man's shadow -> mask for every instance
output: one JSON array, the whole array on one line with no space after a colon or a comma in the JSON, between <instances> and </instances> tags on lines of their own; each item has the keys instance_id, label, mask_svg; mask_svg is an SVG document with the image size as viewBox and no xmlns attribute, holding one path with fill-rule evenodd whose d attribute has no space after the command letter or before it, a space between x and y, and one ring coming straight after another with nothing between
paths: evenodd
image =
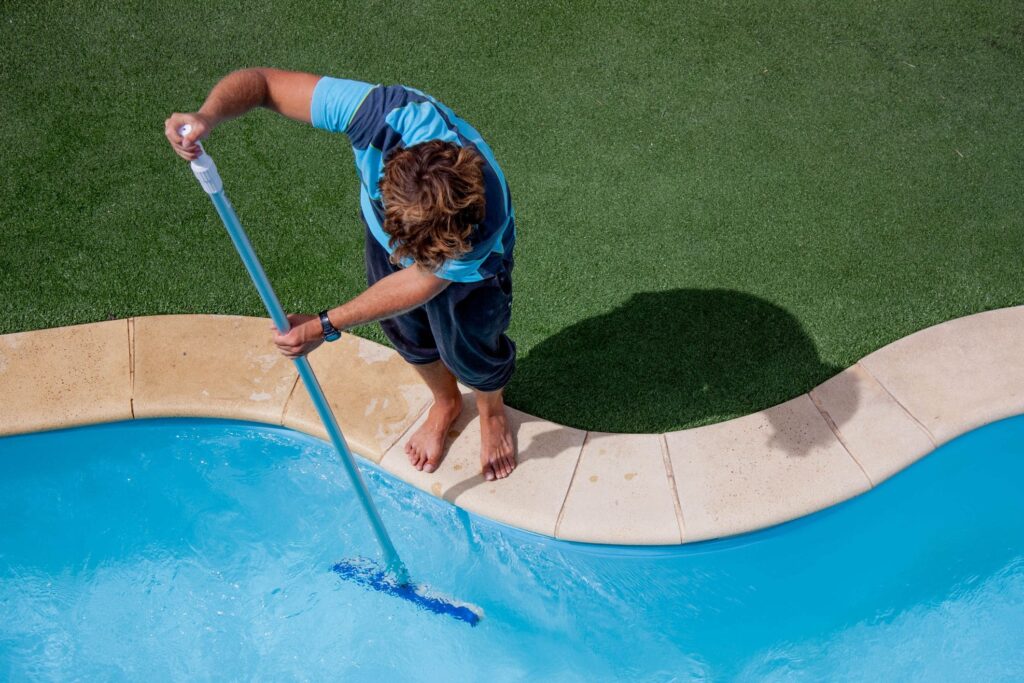
<instances>
[{"instance_id":1,"label":"man's shadow","mask_svg":"<svg viewBox=\"0 0 1024 683\"><path fill-rule=\"evenodd\" d=\"M679 289L637 294L613 311L576 323L545 340L521 358L506 395L510 404L521 410L560 423L593 431L658 433L723 421L755 412L795 397L843 370L821 361L813 342L793 316L775 304L744 293L725 290ZM840 425L856 407L856 398L846 402L841 415L830 416Z\"/></svg>"}]
</instances>

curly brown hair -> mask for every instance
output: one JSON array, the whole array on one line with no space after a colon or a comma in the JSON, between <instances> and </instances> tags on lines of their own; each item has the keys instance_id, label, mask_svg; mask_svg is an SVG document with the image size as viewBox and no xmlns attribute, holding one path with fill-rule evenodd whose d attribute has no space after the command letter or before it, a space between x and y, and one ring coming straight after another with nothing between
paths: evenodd
<instances>
[{"instance_id":1,"label":"curly brown hair","mask_svg":"<svg viewBox=\"0 0 1024 683\"><path fill-rule=\"evenodd\" d=\"M471 250L469 239L476 224L483 220L485 213L485 197L481 155L472 147L461 147L449 142L435 140L397 149L390 153L386 161L380 187L385 210L384 230L390 235L391 261L396 264L407 257L419 265L433 271L438 269L447 259L455 259Z\"/></svg>"}]
</instances>

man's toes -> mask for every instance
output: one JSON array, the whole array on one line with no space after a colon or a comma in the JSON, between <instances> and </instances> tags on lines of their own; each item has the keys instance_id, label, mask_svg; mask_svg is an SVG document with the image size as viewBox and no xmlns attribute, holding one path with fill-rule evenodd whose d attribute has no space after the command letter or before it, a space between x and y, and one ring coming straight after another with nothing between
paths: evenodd
<instances>
[{"instance_id":1,"label":"man's toes","mask_svg":"<svg viewBox=\"0 0 1024 683\"><path fill-rule=\"evenodd\" d=\"M492 481L496 479L496 475L491 463L488 463L484 465L483 464L482 473L486 481Z\"/></svg>"},{"instance_id":2,"label":"man's toes","mask_svg":"<svg viewBox=\"0 0 1024 683\"><path fill-rule=\"evenodd\" d=\"M508 454L503 451L499 451L495 459L496 461L496 470L500 468L503 477L511 473L512 469L512 464Z\"/></svg>"},{"instance_id":3,"label":"man's toes","mask_svg":"<svg viewBox=\"0 0 1024 683\"><path fill-rule=\"evenodd\" d=\"M430 473L434 472L437 468L440 460L432 460L428 458L426 463L423 468L423 471Z\"/></svg>"},{"instance_id":4,"label":"man's toes","mask_svg":"<svg viewBox=\"0 0 1024 683\"><path fill-rule=\"evenodd\" d=\"M504 478L506 474L504 466L500 456L497 456L491 460L493 471L498 479Z\"/></svg>"},{"instance_id":5,"label":"man's toes","mask_svg":"<svg viewBox=\"0 0 1024 683\"><path fill-rule=\"evenodd\" d=\"M408 457L411 464L417 469L421 469L426 459L422 449L418 444L411 445Z\"/></svg>"}]
</instances>

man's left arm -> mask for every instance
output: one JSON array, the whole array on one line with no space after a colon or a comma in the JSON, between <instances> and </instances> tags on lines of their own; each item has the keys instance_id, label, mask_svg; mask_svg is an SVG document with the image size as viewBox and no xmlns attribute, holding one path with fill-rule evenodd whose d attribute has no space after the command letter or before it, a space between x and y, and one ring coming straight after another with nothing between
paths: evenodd
<instances>
[{"instance_id":1,"label":"man's left arm","mask_svg":"<svg viewBox=\"0 0 1024 683\"><path fill-rule=\"evenodd\" d=\"M364 324L396 316L421 306L442 292L451 282L438 276L423 268L413 265L383 278L350 301L328 311L328 317L336 329L344 330ZM324 342L321 324L317 316L293 314L288 316L292 327L288 334L282 335L275 330L273 341L284 355L293 359L307 354Z\"/></svg>"}]
</instances>

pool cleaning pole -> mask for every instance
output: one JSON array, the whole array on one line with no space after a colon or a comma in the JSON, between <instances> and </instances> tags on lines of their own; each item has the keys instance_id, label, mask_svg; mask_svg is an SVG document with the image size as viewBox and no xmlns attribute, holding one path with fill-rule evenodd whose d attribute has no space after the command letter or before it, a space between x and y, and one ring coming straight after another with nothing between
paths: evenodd
<instances>
[{"instance_id":1,"label":"pool cleaning pole","mask_svg":"<svg viewBox=\"0 0 1024 683\"><path fill-rule=\"evenodd\" d=\"M383 553L387 570L400 585L409 584L409 575L392 542L372 499L312 368L305 356L294 359L297 370L351 481ZM290 324L236 214L223 191L223 185L213 160L200 145L201 155L191 163L191 168L202 187L210 197L228 232L276 328L283 334L289 332ZM178 131L183 136L191 130L190 126L184 126Z\"/></svg>"}]
</instances>

